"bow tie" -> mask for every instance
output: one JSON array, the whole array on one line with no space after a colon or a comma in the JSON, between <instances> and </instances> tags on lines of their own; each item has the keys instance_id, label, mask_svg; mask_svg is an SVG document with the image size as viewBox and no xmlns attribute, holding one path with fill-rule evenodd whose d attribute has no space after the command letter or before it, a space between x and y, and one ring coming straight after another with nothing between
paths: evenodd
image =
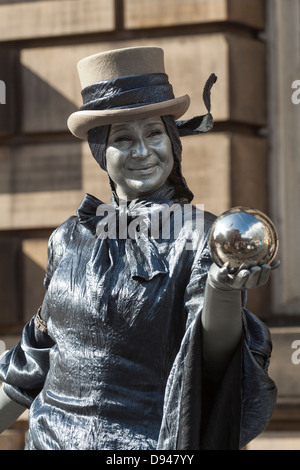
<instances>
[{"instance_id":1,"label":"bow tie","mask_svg":"<svg viewBox=\"0 0 300 470\"><path fill-rule=\"evenodd\" d=\"M152 216L160 211L166 203L169 207L173 202L167 198L162 198L158 200L153 199L153 197L133 200L128 205L121 202L119 206L113 198L111 204L106 204L90 194L86 194L83 199L77 211L79 222L87 228L97 238L99 245L98 249L104 246L109 251L110 257L113 263L114 256L118 256L117 246L123 238L125 245L125 252L130 269L132 278L141 278L148 281L158 274L164 274L168 273L168 267L165 260L160 255L156 244L153 238L149 236ZM103 231L105 226L108 227L108 232ZM140 231L136 230L139 225Z\"/></svg>"}]
</instances>

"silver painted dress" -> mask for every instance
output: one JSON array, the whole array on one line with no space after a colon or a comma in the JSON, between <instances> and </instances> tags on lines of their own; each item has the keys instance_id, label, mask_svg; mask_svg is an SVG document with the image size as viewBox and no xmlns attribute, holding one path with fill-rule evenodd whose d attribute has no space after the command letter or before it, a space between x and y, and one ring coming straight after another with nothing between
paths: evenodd
<instances>
[{"instance_id":1,"label":"silver painted dress","mask_svg":"<svg viewBox=\"0 0 300 470\"><path fill-rule=\"evenodd\" d=\"M202 214L202 224L195 226L195 217L183 217L184 222L175 237L175 220L172 212L170 236L146 237L100 237L97 228L103 217L96 214L102 202L90 195L85 195L76 215L65 222L50 236L48 265L45 280L46 293L39 316L47 322L47 332L37 329L35 317L24 327L21 341L16 347L2 355L0 363L0 378L4 383L4 390L14 400L30 408L28 434L26 444L28 450L67 450L71 449L108 450L189 449L214 448L238 448L261 432L271 416L276 395L276 387L267 373L271 344L267 329L256 317L244 308L242 312L245 327L243 340L234 364L230 364L220 387L214 391L214 398L205 419L201 410L205 409L201 368L201 325L199 320L203 304L205 281L211 262L206 238L215 216L206 212ZM151 219L150 214L164 204L169 207L174 203L168 198L155 199L151 198L131 201L127 209L128 224L134 220L134 209L141 209L147 224ZM185 204L179 203L176 208L183 215ZM117 202L112 199L112 204L119 218ZM228 421L234 430L230 433L226 429ZM227 416L231 406L235 416ZM234 387L238 396L232 397ZM226 415L219 416L221 408Z\"/></svg>"}]
</instances>

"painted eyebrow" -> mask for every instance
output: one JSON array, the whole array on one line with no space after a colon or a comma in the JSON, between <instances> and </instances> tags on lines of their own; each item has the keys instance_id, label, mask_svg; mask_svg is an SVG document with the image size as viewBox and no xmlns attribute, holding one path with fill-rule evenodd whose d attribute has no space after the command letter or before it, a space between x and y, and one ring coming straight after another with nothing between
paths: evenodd
<instances>
[{"instance_id":1,"label":"painted eyebrow","mask_svg":"<svg viewBox=\"0 0 300 470\"><path fill-rule=\"evenodd\" d=\"M147 123L145 126L145 128L149 127L160 126L164 127L164 124L160 121L154 121Z\"/></svg>"},{"instance_id":2,"label":"painted eyebrow","mask_svg":"<svg viewBox=\"0 0 300 470\"><path fill-rule=\"evenodd\" d=\"M124 132L129 132L128 126L127 128L125 125L121 125L110 129L110 135L112 135L119 132L126 131Z\"/></svg>"},{"instance_id":3,"label":"painted eyebrow","mask_svg":"<svg viewBox=\"0 0 300 470\"><path fill-rule=\"evenodd\" d=\"M124 131L128 131L128 126L124 123L116 124L118 123L112 125L111 128L111 132L116 132L126 130ZM151 121L145 124L145 127L153 126L158 125L163 125L163 123L161 120L157 119L153 119L153 121Z\"/></svg>"}]
</instances>

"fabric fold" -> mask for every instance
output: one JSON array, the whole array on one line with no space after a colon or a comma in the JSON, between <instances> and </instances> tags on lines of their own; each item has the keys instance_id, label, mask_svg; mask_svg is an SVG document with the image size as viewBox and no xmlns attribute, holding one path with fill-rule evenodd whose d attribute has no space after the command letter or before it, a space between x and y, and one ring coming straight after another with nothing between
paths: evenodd
<instances>
[{"instance_id":1,"label":"fabric fold","mask_svg":"<svg viewBox=\"0 0 300 470\"><path fill-rule=\"evenodd\" d=\"M154 217L161 217L172 203L169 198L155 200L149 199L132 201L128 204L106 204L93 196L86 194L78 210L78 215L80 223L85 226L97 237L107 244L108 250L112 256L114 251L113 248L114 243L119 243L124 241L127 260L130 266L132 278L142 278L145 280L150 280L155 276L159 274L168 274L168 269L167 264L159 254L157 247L154 240L151 236L151 222ZM156 234L159 239L159 226ZM100 211L102 215L97 215Z\"/></svg>"},{"instance_id":2,"label":"fabric fold","mask_svg":"<svg viewBox=\"0 0 300 470\"><path fill-rule=\"evenodd\" d=\"M14 348L6 352L1 356L0 365L0 379L4 384L4 391L10 398L23 405L29 407L34 399L42 389L49 367L49 352L54 343L49 336L36 329L34 325L34 317L25 326L22 333L22 339Z\"/></svg>"}]
</instances>

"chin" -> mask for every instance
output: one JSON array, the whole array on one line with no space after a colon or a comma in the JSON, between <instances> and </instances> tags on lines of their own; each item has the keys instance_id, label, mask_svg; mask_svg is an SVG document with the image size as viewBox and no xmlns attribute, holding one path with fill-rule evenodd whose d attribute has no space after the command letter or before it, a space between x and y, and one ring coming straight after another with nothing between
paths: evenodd
<instances>
[{"instance_id":1,"label":"chin","mask_svg":"<svg viewBox=\"0 0 300 470\"><path fill-rule=\"evenodd\" d=\"M139 184L137 184L131 187L132 194L134 194L134 193L138 196L142 196L148 194L150 194L160 188L164 183L152 183L148 182L142 183L139 182Z\"/></svg>"}]
</instances>

